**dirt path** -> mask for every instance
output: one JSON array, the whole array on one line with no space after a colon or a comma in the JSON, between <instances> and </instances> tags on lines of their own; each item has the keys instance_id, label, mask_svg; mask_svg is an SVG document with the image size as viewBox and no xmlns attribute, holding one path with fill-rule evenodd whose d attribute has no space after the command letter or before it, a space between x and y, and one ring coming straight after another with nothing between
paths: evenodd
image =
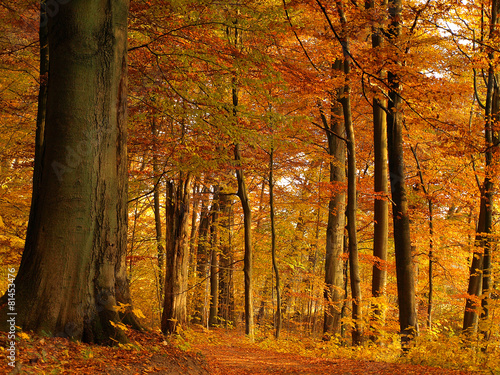
<instances>
[{"instance_id":1,"label":"dirt path","mask_svg":"<svg viewBox=\"0 0 500 375\"><path fill-rule=\"evenodd\" d=\"M293 374L328 375L332 374L345 375L356 375L389 374L393 375L416 374L422 375L427 374L443 375L452 374L473 374L466 371L448 370L416 365L396 364L368 361L358 361L346 359L334 359L330 360L315 358L311 358L293 354L283 353L257 348L252 345L239 343L229 344L235 342L228 337L228 344L202 344L195 346L196 350L200 351L208 361L211 374L221 375L232 374L244 375L271 374Z\"/></svg>"}]
</instances>

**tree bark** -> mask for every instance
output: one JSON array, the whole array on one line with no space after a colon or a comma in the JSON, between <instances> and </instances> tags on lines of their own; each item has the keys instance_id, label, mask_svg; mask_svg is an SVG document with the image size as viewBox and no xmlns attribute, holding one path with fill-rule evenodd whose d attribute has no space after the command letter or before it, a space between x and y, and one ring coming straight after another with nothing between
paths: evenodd
<instances>
[{"instance_id":1,"label":"tree bark","mask_svg":"<svg viewBox=\"0 0 500 375\"><path fill-rule=\"evenodd\" d=\"M94 0L73 2L60 5L58 13L48 19L48 36L50 55L46 116L44 135L38 139L44 143L38 156L41 160L38 189L31 214L24 253L16 280L16 324L24 329L91 342L111 344L117 341L127 341L124 333L112 323L121 321L115 307L119 302L130 303L125 265L127 223L126 80L127 59L126 54L128 1L115 0L106 2Z\"/></svg>"},{"instance_id":2,"label":"tree bark","mask_svg":"<svg viewBox=\"0 0 500 375\"><path fill-rule=\"evenodd\" d=\"M387 276L386 262L387 258L389 210L388 191L388 171L387 148L387 125L386 114L384 109L387 105L386 101L381 98L383 93L375 93L372 103L373 107L374 163L374 189L375 193L374 212L374 231L373 248L374 264L372 270L372 296L376 299L372 304L372 321L380 321L384 318L380 298L385 295L385 291ZM372 12L370 15L372 26L372 46L375 56L383 44L383 37L381 25L381 20L376 18L375 0L367 0L365 3L366 9ZM382 69L378 75L381 79L385 79L385 71ZM387 5L387 1L383 0L381 5ZM372 340L376 338L372 333Z\"/></svg>"},{"instance_id":3,"label":"tree bark","mask_svg":"<svg viewBox=\"0 0 500 375\"><path fill-rule=\"evenodd\" d=\"M158 269L158 293L159 301L163 301L163 291L165 260L165 250L163 245L161 216L160 211L160 182L162 177L158 162L158 149L157 145L158 129L154 116L152 122L152 146L153 170L155 178L155 184L153 190L153 207L155 222L156 238Z\"/></svg>"},{"instance_id":4,"label":"tree bark","mask_svg":"<svg viewBox=\"0 0 500 375\"><path fill-rule=\"evenodd\" d=\"M187 321L187 297L189 250L189 236L188 229L192 175L188 175L185 177L181 174L177 182L171 181L167 182L166 209L166 267L164 308L162 316L161 329L166 334L176 332L178 325L185 325Z\"/></svg>"},{"instance_id":5,"label":"tree bark","mask_svg":"<svg viewBox=\"0 0 500 375\"><path fill-rule=\"evenodd\" d=\"M274 147L272 145L270 155L269 186L270 211L271 229L271 247L272 265L275 276L275 285L277 302L275 322L275 336L277 340L279 337L282 325L281 298L280 276L276 258L276 236L275 221L274 198L274 177L273 173L274 169Z\"/></svg>"},{"instance_id":6,"label":"tree bark","mask_svg":"<svg viewBox=\"0 0 500 375\"><path fill-rule=\"evenodd\" d=\"M211 210L211 216L212 216L210 228L210 244L211 249L210 272L210 298L209 321L209 326L214 328L218 323L219 282L219 204L219 199L220 197L218 185L215 189L215 195Z\"/></svg>"},{"instance_id":7,"label":"tree bark","mask_svg":"<svg viewBox=\"0 0 500 375\"><path fill-rule=\"evenodd\" d=\"M434 218L433 201L428 189L425 184L424 179L423 173L419 159L417 153L416 147L410 146L412 152L416 161L417 169L420 181L421 188L426 197L428 208L428 217L429 239L428 268L428 278L429 282L428 293L427 318L427 328L430 329L432 325L433 296L433 266L434 258L433 260L434 242Z\"/></svg>"},{"instance_id":8,"label":"tree bark","mask_svg":"<svg viewBox=\"0 0 500 375\"><path fill-rule=\"evenodd\" d=\"M336 187L335 192L330 199L328 209L328 217L326 235L325 281L324 299L326 304L325 308L323 334L340 334L342 301L344 299L343 290L344 276L343 271L344 267L342 257L344 250L345 215L346 195L344 186L346 178L345 165L345 156L346 148L343 136L345 129L341 120L342 116L342 106L332 102L330 121L328 121L324 113L321 113L322 121L328 139L328 152L330 156L330 183ZM334 70L340 69L340 60L334 65Z\"/></svg>"},{"instance_id":9,"label":"tree bark","mask_svg":"<svg viewBox=\"0 0 500 375\"><path fill-rule=\"evenodd\" d=\"M340 39L344 59L342 65L345 81L342 90L342 94L338 99L342 105L345 130L347 141L347 153L348 157L347 162L348 195L347 210L349 263L351 289L352 297L352 316L354 327L352 334L353 345L360 345L362 342L363 328L362 330L361 281L359 271L359 262L357 232L357 187L356 180L357 176L356 159L356 147L354 129L352 121L351 100L350 94L351 90L349 81L350 79L351 63L349 47L349 43L346 26L347 22L344 12L342 3L339 1L336 2L342 29L342 33Z\"/></svg>"},{"instance_id":10,"label":"tree bark","mask_svg":"<svg viewBox=\"0 0 500 375\"><path fill-rule=\"evenodd\" d=\"M219 283L219 316L223 319L226 329L234 320L234 298L233 275L232 231L232 200L230 195L221 191L220 196L221 232L221 253L220 260Z\"/></svg>"},{"instance_id":11,"label":"tree bark","mask_svg":"<svg viewBox=\"0 0 500 375\"><path fill-rule=\"evenodd\" d=\"M198 241L196 261L197 262L196 269L196 281L200 283L208 276L208 242L209 240L208 235L210 224L210 216L209 209L203 200L200 213L200 222L198 232ZM206 321L205 289L202 283L199 288L196 289L195 296L196 296L195 309L193 320L197 323L202 324ZM206 192L205 188L202 192Z\"/></svg>"},{"instance_id":12,"label":"tree bark","mask_svg":"<svg viewBox=\"0 0 500 375\"><path fill-rule=\"evenodd\" d=\"M241 156L239 144L235 144L234 149L235 159L239 165L237 166L236 173L238 185L238 190L237 194L242 204L244 219L244 241L245 245L244 260L244 270L245 306L245 333L253 342L254 336L254 324L253 301L253 260L252 237L252 228L251 230L252 217L246 185L243 172L241 168Z\"/></svg>"},{"instance_id":13,"label":"tree bark","mask_svg":"<svg viewBox=\"0 0 500 375\"><path fill-rule=\"evenodd\" d=\"M403 348L406 352L409 344L417 332L417 322L414 271L411 249L410 227L405 182L405 166L403 150L403 118L401 106L402 100L400 94L400 77L394 71L388 71L389 98L387 116L388 152L391 192L393 202L392 207L397 284L398 296L400 331ZM401 33L401 18L402 0L389 0L389 19L390 23L388 34L389 40L392 44L396 44ZM397 54L394 59L394 64L400 64Z\"/></svg>"}]
</instances>

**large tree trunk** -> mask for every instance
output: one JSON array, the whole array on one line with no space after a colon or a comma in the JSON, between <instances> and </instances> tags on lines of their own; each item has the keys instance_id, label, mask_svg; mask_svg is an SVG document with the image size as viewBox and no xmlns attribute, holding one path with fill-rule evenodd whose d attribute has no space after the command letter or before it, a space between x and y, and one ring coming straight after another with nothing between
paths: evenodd
<instances>
[{"instance_id":1,"label":"large tree trunk","mask_svg":"<svg viewBox=\"0 0 500 375\"><path fill-rule=\"evenodd\" d=\"M399 312L400 330L403 347L407 349L409 343L416 334L417 330L417 318L415 292L414 270L411 249L410 227L405 182L405 165L403 151L403 118L401 110L400 79L396 73L388 71L389 97L387 116L389 171L393 206L392 206L395 254ZM390 22L388 35L391 42L396 44L401 32L401 16L402 0L391 0L389 4L389 16ZM398 56L395 56L395 63L399 64Z\"/></svg>"},{"instance_id":2,"label":"large tree trunk","mask_svg":"<svg viewBox=\"0 0 500 375\"><path fill-rule=\"evenodd\" d=\"M184 177L181 175L176 183L172 181L167 182L166 209L166 267L164 308L162 317L161 328L162 332L167 333L174 333L179 325L185 325L187 321L187 297L188 275L189 249L189 236L188 229L192 175Z\"/></svg>"},{"instance_id":3,"label":"large tree trunk","mask_svg":"<svg viewBox=\"0 0 500 375\"><path fill-rule=\"evenodd\" d=\"M125 268L127 223L126 78L127 61L126 57L128 1L94 1L70 2L60 6L58 13L48 19L48 35L50 54L46 119L42 152L37 155L41 163L36 203L32 208L24 253L16 280L16 324L27 330L106 344L126 340L125 335L111 323L121 321L114 307L120 302L130 303Z\"/></svg>"}]
</instances>

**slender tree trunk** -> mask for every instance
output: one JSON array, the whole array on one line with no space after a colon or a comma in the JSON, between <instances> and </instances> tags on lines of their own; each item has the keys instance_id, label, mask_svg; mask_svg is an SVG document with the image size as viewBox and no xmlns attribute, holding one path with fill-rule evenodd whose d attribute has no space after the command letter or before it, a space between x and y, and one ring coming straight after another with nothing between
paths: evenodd
<instances>
[{"instance_id":1,"label":"slender tree trunk","mask_svg":"<svg viewBox=\"0 0 500 375\"><path fill-rule=\"evenodd\" d=\"M463 325L463 330L466 335L469 336L476 330L477 324L478 312L480 305L479 297L482 289L483 275L483 249L486 245L487 237L486 224L490 219L486 217L490 216L487 205L487 198L482 193L480 207L479 219L476 232L475 244L479 248L473 252L472 262L470 267L468 288L467 292L468 296L465 307Z\"/></svg>"},{"instance_id":2,"label":"slender tree trunk","mask_svg":"<svg viewBox=\"0 0 500 375\"><path fill-rule=\"evenodd\" d=\"M499 111L498 76L495 72L495 66L493 62L496 57L493 50L487 50L489 63L485 110L485 177L481 189L481 198L479 220L475 241L480 250L473 253L473 258L470 270L468 293L464 315L463 331L467 336L476 330L477 322L477 308L479 304L477 301L482 293L481 304L481 320L487 319L489 315L489 298L491 290L491 241L489 237L492 230L493 218L492 214L494 186L493 184L494 172L492 168L494 151L498 148L498 140L494 132L494 123L499 117ZM498 34L498 19L500 11L500 1L494 0L492 2L489 40L496 38ZM482 330L485 339L489 336L489 332Z\"/></svg>"},{"instance_id":3,"label":"slender tree trunk","mask_svg":"<svg viewBox=\"0 0 500 375\"><path fill-rule=\"evenodd\" d=\"M428 276L429 283L428 294L427 317L427 326L430 330L432 323L433 294L433 267L434 233L433 218L434 220L433 209L433 201L428 189L425 184L424 179L423 173L419 159L417 153L416 147L410 146L412 152L414 156L416 163L421 187L426 197L428 205L428 223L429 233Z\"/></svg>"},{"instance_id":4,"label":"slender tree trunk","mask_svg":"<svg viewBox=\"0 0 500 375\"><path fill-rule=\"evenodd\" d=\"M254 324L253 301L253 262L252 239L252 230L251 226L252 220L252 216L248 196L246 185L243 172L241 168L241 157L239 144L235 144L234 148L235 160L240 164L236 172L238 186L238 190L237 194L240 199L243 208L244 222L244 240L245 244L244 261L244 274L245 296L245 333L253 342L254 336Z\"/></svg>"},{"instance_id":5,"label":"slender tree trunk","mask_svg":"<svg viewBox=\"0 0 500 375\"><path fill-rule=\"evenodd\" d=\"M414 268L412 259L410 229L405 181L405 165L403 151L403 116L401 111L400 78L394 71L388 71L389 98L387 115L388 147L388 152L391 192L393 204L392 208L397 282L400 329L402 344L405 351L408 349L408 345L417 332L417 318L415 292ZM389 41L394 44L398 42L401 31L401 18L402 0L389 0ZM396 64L401 64L397 55L395 59Z\"/></svg>"},{"instance_id":6,"label":"slender tree trunk","mask_svg":"<svg viewBox=\"0 0 500 375\"><path fill-rule=\"evenodd\" d=\"M199 185L195 183L193 185L193 193L192 210L191 221L190 244L190 267L195 268L196 256L196 248L198 228L199 223L198 220L199 211L198 208L200 203L199 190Z\"/></svg>"},{"instance_id":7,"label":"slender tree trunk","mask_svg":"<svg viewBox=\"0 0 500 375\"><path fill-rule=\"evenodd\" d=\"M176 332L177 326L186 324L187 320L187 298L188 272L189 248L188 229L190 202L190 198L192 179L191 174L185 177L181 175L177 182L171 181L167 181L166 208L166 254L165 291L164 308L162 317L161 328L162 332L167 333L172 333Z\"/></svg>"},{"instance_id":8,"label":"slender tree trunk","mask_svg":"<svg viewBox=\"0 0 500 375\"><path fill-rule=\"evenodd\" d=\"M228 327L229 323L234 322L234 302L233 271L232 236L231 222L232 218L232 202L229 194L226 194L221 191L220 198L221 230L221 249L219 287L219 315L223 318L225 327Z\"/></svg>"},{"instance_id":9,"label":"slender tree trunk","mask_svg":"<svg viewBox=\"0 0 500 375\"><path fill-rule=\"evenodd\" d=\"M373 254L375 261L372 270L372 296L376 299L372 304L372 321L381 321L383 318L382 301L379 299L385 295L385 290L387 277L386 260L387 262L389 203L388 198L388 171L387 148L387 127L386 114L384 109L387 105L386 100L381 99L383 93L375 93L373 100L374 151L374 189L375 193L374 212L374 227ZM372 45L375 56L383 45L383 33L381 25L382 20L378 19L374 0L367 0L365 3L366 8L371 12L370 17L372 25ZM384 80L386 75L384 70L380 70L379 77ZM387 0L381 2L382 7L387 5ZM376 340L376 335L372 333L372 340Z\"/></svg>"},{"instance_id":10,"label":"slender tree trunk","mask_svg":"<svg viewBox=\"0 0 500 375\"><path fill-rule=\"evenodd\" d=\"M340 333L342 302L344 298L343 291L344 274L343 276L344 263L342 257L344 249L345 214L346 196L343 185L346 181L345 166L345 155L346 149L343 137L345 130L344 125L341 120L342 116L342 108L338 103L332 102L330 122L322 111L321 115L323 126L327 136L328 144L328 152L331 158L330 163L330 183L340 187L330 199L328 209L328 217L326 235L325 281L324 299L326 304L325 308L323 333L328 335ZM333 71L342 69L338 60L333 67Z\"/></svg>"},{"instance_id":11,"label":"slender tree trunk","mask_svg":"<svg viewBox=\"0 0 500 375\"><path fill-rule=\"evenodd\" d=\"M163 301L163 294L164 272L163 274L165 259L165 250L163 245L161 217L160 210L160 183L161 179L160 170L158 162L158 155L157 144L158 130L155 118L152 118L152 135L153 145L152 149L153 167L153 172L156 179L153 191L153 205L155 222L158 268L158 287L159 300Z\"/></svg>"},{"instance_id":12,"label":"slender tree trunk","mask_svg":"<svg viewBox=\"0 0 500 375\"><path fill-rule=\"evenodd\" d=\"M429 282L428 295L427 322L427 328L430 329L432 328L432 323L433 302L433 297L434 287L433 280L434 248L434 238L433 205L432 200L428 197L428 204L429 218L428 222L430 239L429 240L428 270L428 278Z\"/></svg>"},{"instance_id":13,"label":"slender tree trunk","mask_svg":"<svg viewBox=\"0 0 500 375\"><path fill-rule=\"evenodd\" d=\"M277 340L280 334L282 323L281 300L280 277L279 271L276 258L276 236L275 221L274 198L274 177L273 173L274 169L274 149L272 146L270 154L269 188L270 209L271 231L271 249L272 263L273 269L275 276L275 283L277 303L276 311L275 324L275 336Z\"/></svg>"},{"instance_id":14,"label":"slender tree trunk","mask_svg":"<svg viewBox=\"0 0 500 375\"><path fill-rule=\"evenodd\" d=\"M210 298L209 321L209 326L214 328L218 323L218 313L219 291L219 201L220 197L218 185L215 190L214 200L212 206L211 212L212 220L211 218L210 233L211 256L210 265Z\"/></svg>"},{"instance_id":15,"label":"slender tree trunk","mask_svg":"<svg viewBox=\"0 0 500 375\"><path fill-rule=\"evenodd\" d=\"M209 240L208 235L210 224L210 214L207 206L203 200L200 213L200 222L198 232L198 241L196 261L197 262L196 269L196 281L201 283L203 279L207 277L208 271L208 242ZM204 284L201 284L199 288L196 289L195 296L195 303L194 322L201 324L205 321L206 312L205 299L205 291Z\"/></svg>"},{"instance_id":16,"label":"slender tree trunk","mask_svg":"<svg viewBox=\"0 0 500 375\"><path fill-rule=\"evenodd\" d=\"M351 68L349 45L346 26L347 22L342 3L337 0L336 3L342 28L342 33L340 39L344 59L341 65L345 76L345 80L341 95L338 99L342 105L345 130L347 139L348 171L347 175L348 183L347 221L348 236L349 264L352 299L352 317L354 324L354 328L352 332L352 337L353 345L360 345L362 342L363 328L362 330L361 281L359 271L357 229L357 217L356 154L356 147L354 129L352 118L350 95L351 90L349 81Z\"/></svg>"},{"instance_id":17,"label":"slender tree trunk","mask_svg":"<svg viewBox=\"0 0 500 375\"><path fill-rule=\"evenodd\" d=\"M128 1L113 0L106 2L89 1L71 2L60 5L58 13L48 19L48 35L50 58L45 126L39 127L37 166L34 184L37 189L23 256L16 280L16 324L24 329L93 342L110 344L117 341L126 341L125 335L111 323L121 321L115 307L119 302L130 303L125 265L127 221L126 85L126 59ZM1 318L0 327L8 320ZM5 308L2 304L2 317Z\"/></svg>"}]
</instances>

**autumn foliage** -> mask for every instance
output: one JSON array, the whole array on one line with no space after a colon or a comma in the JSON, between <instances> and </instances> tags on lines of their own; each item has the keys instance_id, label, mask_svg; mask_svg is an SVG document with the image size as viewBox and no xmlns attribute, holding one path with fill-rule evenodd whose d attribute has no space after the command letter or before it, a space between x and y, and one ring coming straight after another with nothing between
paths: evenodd
<instances>
[{"instance_id":1,"label":"autumn foliage","mask_svg":"<svg viewBox=\"0 0 500 375\"><path fill-rule=\"evenodd\" d=\"M498 142L500 109L498 0L464 1L402 1L401 13L395 18L396 1L305 0L213 2L204 0L131 1L128 32L128 223L127 270L135 313L147 328L177 334L176 344L190 346L203 339L201 327L243 328L247 322L245 286L245 233L250 227L253 252L252 293L255 339L262 349L280 349L312 356L345 356L397 362L401 351L400 333L410 333L409 344L403 339L404 361L463 369L500 371L499 264L497 255L498 225ZM39 76L38 1L0 1L0 213L0 291L7 289L7 267L19 267L30 209L38 88L43 78ZM387 172L386 192L375 191L374 105L387 122L399 118L404 175L396 182L393 170ZM394 224L402 214L391 191L398 182L405 190L413 290L401 288L396 260ZM387 259L374 254L375 201L388 202ZM338 285L325 285L327 231L337 230ZM416 327L400 327L400 302L414 300ZM277 342L271 337L276 321L276 268L279 273L281 335ZM238 175L243 173L251 216L251 226L246 227ZM385 271L381 292L372 293L373 268ZM346 146L345 161L334 156L333 140ZM174 315L165 315L166 302L184 305ZM339 316L336 324L324 325L325 313ZM344 195L345 202L333 209L333 199ZM340 168L348 174L343 179L332 176ZM335 229L329 223L335 213L340 218ZM469 282L478 276L479 284L473 291ZM372 37L379 32L380 44L372 43ZM81 347L67 349L84 355ZM273 243L276 257L275 270L272 259ZM174 251L185 258L169 258ZM347 117L352 121L352 128L345 127ZM168 300L174 293L181 302ZM396 94L400 104L392 108Z\"/></svg>"}]
</instances>

